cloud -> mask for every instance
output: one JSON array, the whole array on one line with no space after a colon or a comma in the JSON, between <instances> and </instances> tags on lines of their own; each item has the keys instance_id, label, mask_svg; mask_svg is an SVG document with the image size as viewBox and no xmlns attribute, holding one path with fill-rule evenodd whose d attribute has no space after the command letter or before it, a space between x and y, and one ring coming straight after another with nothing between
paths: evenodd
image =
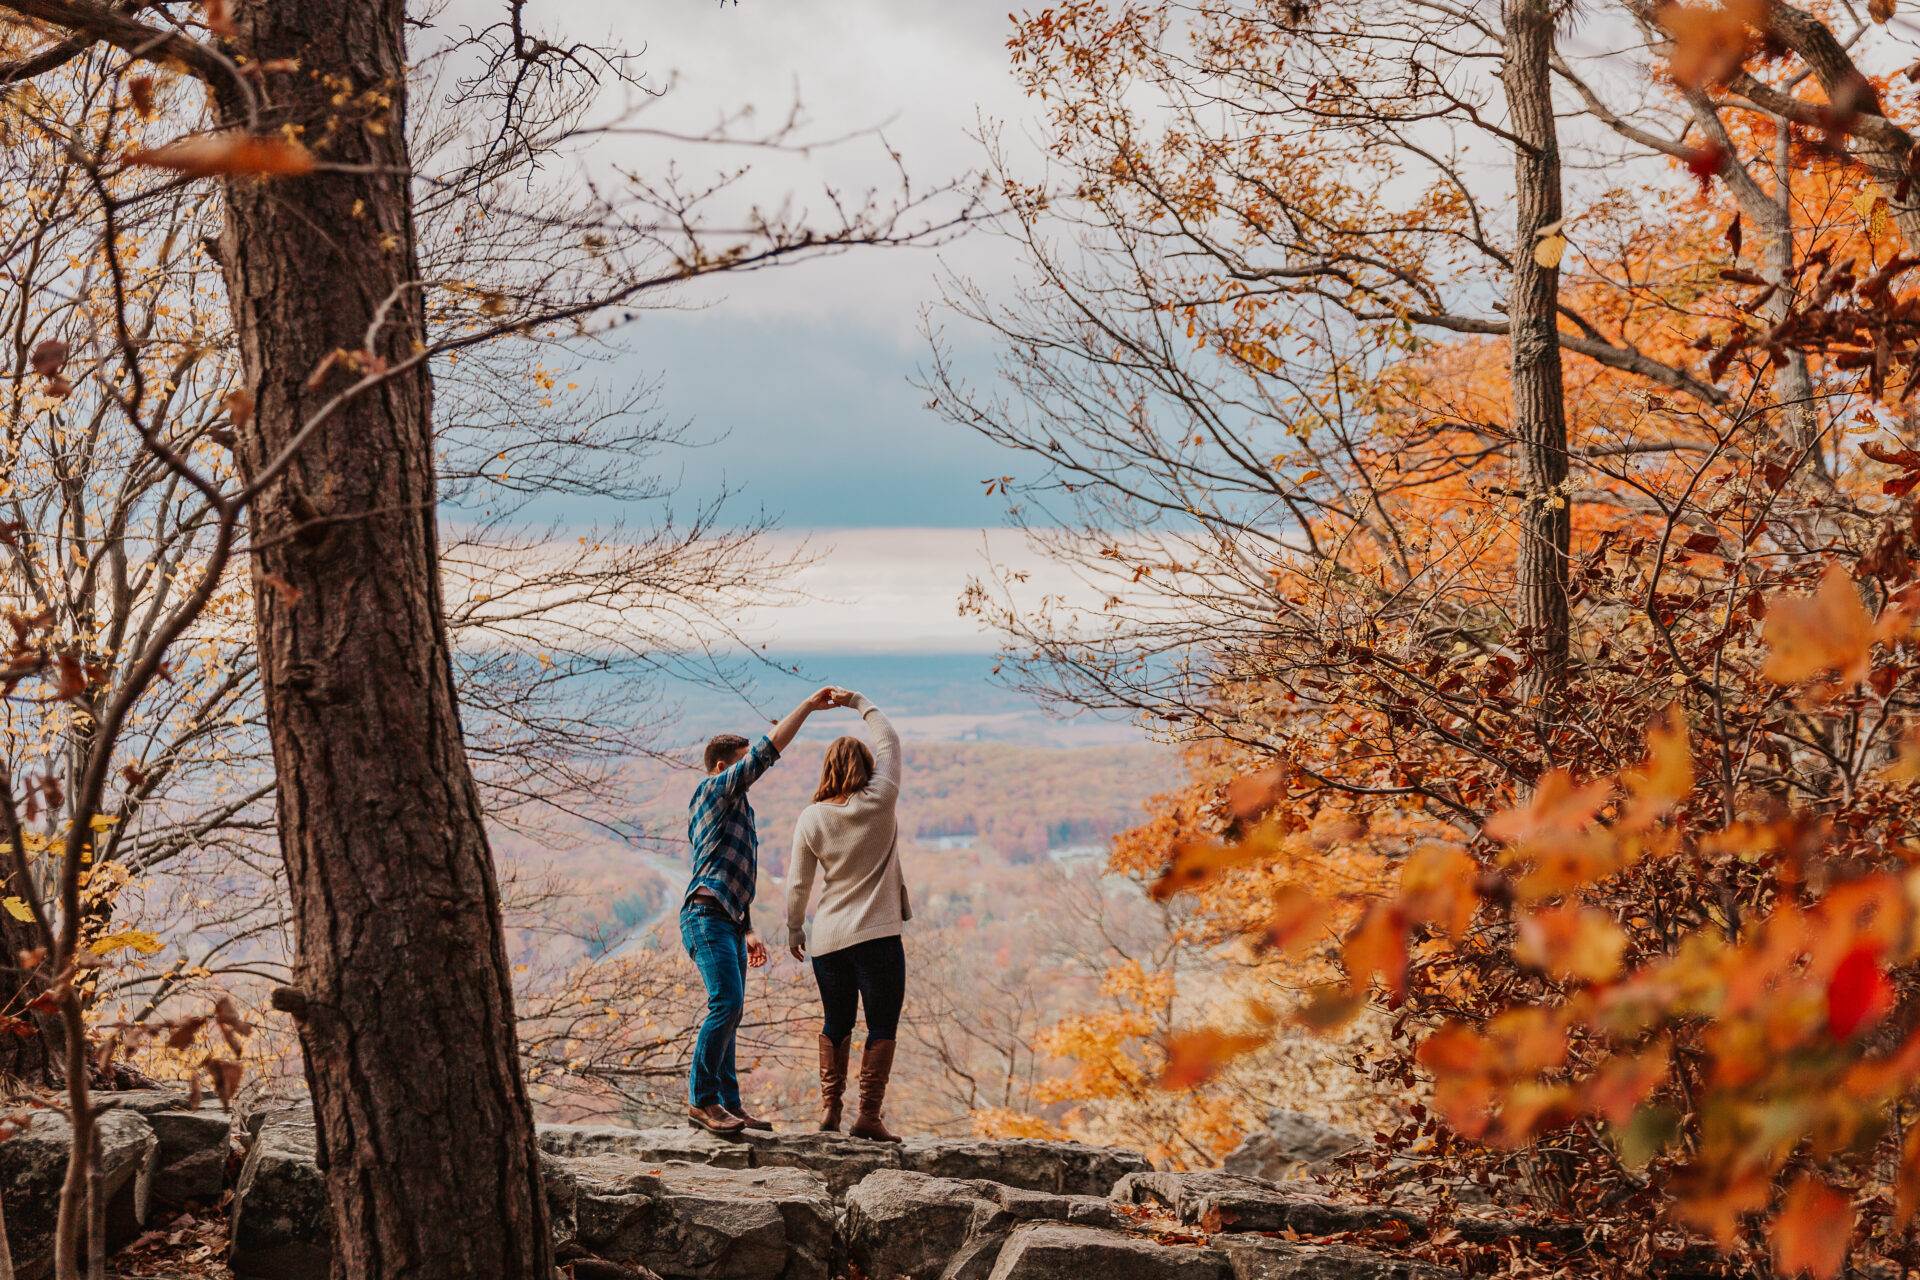
<instances>
[{"instance_id":1,"label":"cloud","mask_svg":"<svg viewBox=\"0 0 1920 1280\"><path fill-rule=\"evenodd\" d=\"M809 598L800 602L752 612L743 619L744 633L773 652L835 653L920 652L990 652L999 647L999 637L959 612L959 600L969 577L984 574L994 563L1030 573L1029 590L1092 597L1064 568L1029 551L1022 536L1005 531L918 528L844 530L818 534L811 543L821 559L797 575L793 585Z\"/></svg>"}]
</instances>

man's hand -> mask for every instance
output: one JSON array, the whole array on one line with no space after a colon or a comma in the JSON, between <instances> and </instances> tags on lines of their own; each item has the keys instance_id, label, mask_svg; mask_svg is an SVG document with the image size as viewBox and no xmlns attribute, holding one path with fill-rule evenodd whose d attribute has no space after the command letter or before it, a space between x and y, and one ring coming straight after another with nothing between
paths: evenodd
<instances>
[{"instance_id":1,"label":"man's hand","mask_svg":"<svg viewBox=\"0 0 1920 1280\"><path fill-rule=\"evenodd\" d=\"M749 967L756 968L767 966L769 958L768 949L756 932L749 931L744 938Z\"/></svg>"},{"instance_id":2,"label":"man's hand","mask_svg":"<svg viewBox=\"0 0 1920 1280\"><path fill-rule=\"evenodd\" d=\"M789 946L789 952L796 962L804 962L806 958L806 953L803 945L796 943Z\"/></svg>"},{"instance_id":3,"label":"man's hand","mask_svg":"<svg viewBox=\"0 0 1920 1280\"><path fill-rule=\"evenodd\" d=\"M832 687L823 687L803 701L776 726L769 737L777 751L784 752L806 719L813 711L825 709L833 705L832 696L835 691Z\"/></svg>"}]
</instances>

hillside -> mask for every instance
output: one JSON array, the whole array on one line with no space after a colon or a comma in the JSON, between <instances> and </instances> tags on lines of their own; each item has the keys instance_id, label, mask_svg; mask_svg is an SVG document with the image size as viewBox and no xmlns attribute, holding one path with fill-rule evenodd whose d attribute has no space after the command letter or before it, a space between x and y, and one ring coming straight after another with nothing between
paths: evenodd
<instances>
[{"instance_id":1,"label":"hillside","mask_svg":"<svg viewBox=\"0 0 1920 1280\"><path fill-rule=\"evenodd\" d=\"M1010 861L1034 861L1052 850L1100 844L1140 819L1143 800L1172 785L1177 775L1178 756L1161 747L1144 744L1063 749L1021 747L998 743L970 743L908 743L899 814L902 834L917 843L962 844L964 837ZM783 869L786 837L817 785L825 744L804 741L793 744L785 758L754 788L753 799L760 825L764 857L774 875Z\"/></svg>"}]
</instances>

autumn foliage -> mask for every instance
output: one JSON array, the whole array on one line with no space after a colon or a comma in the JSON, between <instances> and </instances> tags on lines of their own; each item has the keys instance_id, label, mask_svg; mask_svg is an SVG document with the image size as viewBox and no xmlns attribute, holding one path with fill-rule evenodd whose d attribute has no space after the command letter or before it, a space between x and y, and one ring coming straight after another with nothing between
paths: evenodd
<instances>
[{"instance_id":1,"label":"autumn foliage","mask_svg":"<svg viewBox=\"0 0 1920 1280\"><path fill-rule=\"evenodd\" d=\"M1187 822L1147 824L1116 845L1115 866L1192 911L1191 934L1242 952L1248 974L1212 1018L1174 1019L1153 1052L1168 1097L1196 1102L1301 1029L1353 1038L1367 1082L1400 1096L1356 1176L1375 1193L1426 1178L1446 1201L1460 1182L1580 1220L1600 1270L1645 1275L1709 1243L1736 1268L1832 1276L1845 1265L1914 1265L1920 1148L1910 1121L1920 1077L1915 560L1920 557L1920 417L1911 406L1920 351L1914 88L1890 3L1859 14L1756 0L1544 10L1515 0L1484 12L1383 0L1345 6L1202 0L1192 4L1061 4L1023 19L1011 44L1016 70L1047 114L1054 182L1035 181L997 154L1036 286L1011 304L957 283L953 310L1002 339L1009 396L983 394L944 364L932 379L949 415L1030 456L1038 474L1010 490L1034 540L1110 590L1098 614L1023 599L1012 576L978 582L968 604L1004 631L1016 678L1068 705L1129 709L1195 752ZM1537 85L1566 167L1539 165L1513 121L1543 116ZM1583 23L1632 32L1645 54L1594 52ZM1552 273L1545 322L1522 334L1522 319L1540 270Z\"/></svg>"}]
</instances>

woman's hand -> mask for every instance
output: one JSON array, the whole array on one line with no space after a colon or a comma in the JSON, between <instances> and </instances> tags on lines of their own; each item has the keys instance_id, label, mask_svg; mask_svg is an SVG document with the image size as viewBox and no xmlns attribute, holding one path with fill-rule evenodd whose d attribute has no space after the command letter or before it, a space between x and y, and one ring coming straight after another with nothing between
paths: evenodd
<instances>
[{"instance_id":1,"label":"woman's hand","mask_svg":"<svg viewBox=\"0 0 1920 1280\"><path fill-rule=\"evenodd\" d=\"M756 932L749 931L744 938L749 967L754 968L764 967L768 964L769 956L768 949Z\"/></svg>"},{"instance_id":2,"label":"woman's hand","mask_svg":"<svg viewBox=\"0 0 1920 1280\"><path fill-rule=\"evenodd\" d=\"M806 954L804 945L796 943L789 946L789 952L796 962L804 962L806 958Z\"/></svg>"},{"instance_id":3,"label":"woman's hand","mask_svg":"<svg viewBox=\"0 0 1920 1280\"><path fill-rule=\"evenodd\" d=\"M858 696L854 691L837 688L833 690L835 707L849 707L853 705L853 701Z\"/></svg>"}]
</instances>

